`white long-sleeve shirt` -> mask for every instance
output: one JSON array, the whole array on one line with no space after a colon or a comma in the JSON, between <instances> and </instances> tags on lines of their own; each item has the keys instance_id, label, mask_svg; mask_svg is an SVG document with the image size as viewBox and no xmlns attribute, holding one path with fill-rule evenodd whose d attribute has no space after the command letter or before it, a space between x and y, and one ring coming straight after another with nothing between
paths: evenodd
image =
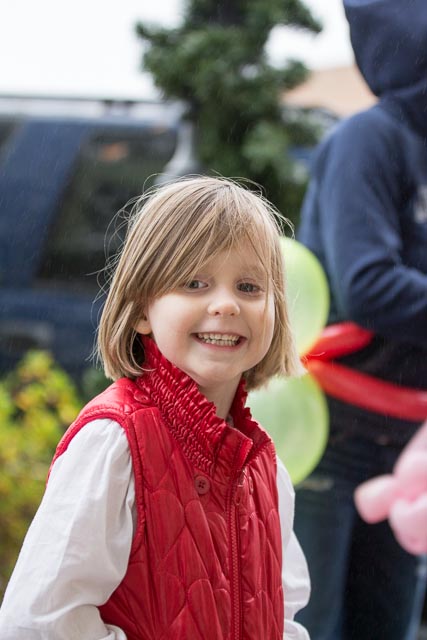
<instances>
[{"instance_id":1,"label":"white long-sleeve shirt","mask_svg":"<svg viewBox=\"0 0 427 640\"><path fill-rule=\"evenodd\" d=\"M127 640L122 629L103 623L97 607L105 602L120 583L126 573L136 519L134 479L131 456L126 435L119 424L107 419L100 419L80 430L72 440L66 452L58 458L53 466L44 497L27 534L0 610L0 640ZM283 551L283 585L285 596L285 639L290 640L310 640L307 631L293 620L295 613L308 603L310 585L306 561L293 531L294 491L287 471L279 460L277 479Z\"/></svg>"}]
</instances>

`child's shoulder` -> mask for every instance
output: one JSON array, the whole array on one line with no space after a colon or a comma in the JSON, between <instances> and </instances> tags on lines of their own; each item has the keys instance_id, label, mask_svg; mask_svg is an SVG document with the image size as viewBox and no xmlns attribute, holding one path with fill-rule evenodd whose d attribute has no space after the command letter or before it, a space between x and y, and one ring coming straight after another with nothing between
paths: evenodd
<instances>
[{"instance_id":1,"label":"child's shoulder","mask_svg":"<svg viewBox=\"0 0 427 640\"><path fill-rule=\"evenodd\" d=\"M123 377L117 380L110 385L102 392L96 396L86 404L79 416L103 413L109 415L117 413L124 416L130 415L144 406L149 407L151 403L148 397L136 380Z\"/></svg>"},{"instance_id":2,"label":"child's shoulder","mask_svg":"<svg viewBox=\"0 0 427 640\"><path fill-rule=\"evenodd\" d=\"M152 403L140 384L136 381L126 378L120 378L86 404L77 417L67 430L58 444L51 468L56 459L66 451L71 441L87 424L100 419L108 419L118 423L127 431L131 427L133 419L132 415L138 412L152 409Z\"/></svg>"}]
</instances>

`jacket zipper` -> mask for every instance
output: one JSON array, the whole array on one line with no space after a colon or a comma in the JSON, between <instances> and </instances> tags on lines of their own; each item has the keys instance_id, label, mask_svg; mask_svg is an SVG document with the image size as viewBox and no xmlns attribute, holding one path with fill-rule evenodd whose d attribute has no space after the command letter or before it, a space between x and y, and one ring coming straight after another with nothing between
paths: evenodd
<instances>
[{"instance_id":1,"label":"jacket zipper","mask_svg":"<svg viewBox=\"0 0 427 640\"><path fill-rule=\"evenodd\" d=\"M231 619L233 640L241 640L242 636L242 610L241 595L240 572L240 561L239 552L240 548L238 518L238 506L239 506L245 478L246 470L242 465L247 456L248 451L241 451L240 463L237 467L238 471L236 477L230 496L229 521L230 529L231 559L231 572L230 579L232 602L232 614Z\"/></svg>"}]
</instances>

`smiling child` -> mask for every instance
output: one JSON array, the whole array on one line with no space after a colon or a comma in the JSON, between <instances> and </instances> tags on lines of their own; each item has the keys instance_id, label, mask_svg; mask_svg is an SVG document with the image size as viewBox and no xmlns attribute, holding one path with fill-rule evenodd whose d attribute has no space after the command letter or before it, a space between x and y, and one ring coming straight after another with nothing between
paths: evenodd
<instances>
[{"instance_id":1,"label":"smiling child","mask_svg":"<svg viewBox=\"0 0 427 640\"><path fill-rule=\"evenodd\" d=\"M293 375L301 370L288 319L279 235L272 207L260 196L229 180L194 176L162 187L139 200L112 278L100 324L98 340L105 373L116 382L86 406L59 443L51 468L45 495L26 538L0 612L0 633L2 640L282 640L307 640L307 632L292 618L308 600L309 584L306 562L293 532L294 491L282 463L277 459L271 439L245 408L246 394L276 374Z\"/></svg>"}]
</instances>

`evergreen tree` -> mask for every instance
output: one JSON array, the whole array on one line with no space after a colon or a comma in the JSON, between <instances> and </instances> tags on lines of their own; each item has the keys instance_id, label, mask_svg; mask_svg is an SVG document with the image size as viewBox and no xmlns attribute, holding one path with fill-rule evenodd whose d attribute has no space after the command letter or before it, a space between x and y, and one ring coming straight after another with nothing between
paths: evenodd
<instances>
[{"instance_id":1,"label":"evergreen tree","mask_svg":"<svg viewBox=\"0 0 427 640\"><path fill-rule=\"evenodd\" d=\"M278 25L286 25L318 33L321 27L300 0L187 0L183 25L174 29L159 28L143 24L137 24L137 33L148 43L143 58L143 67L152 73L155 83L166 99L181 99L188 107L186 116L195 126L197 154L205 173L211 172L232 177L246 177L262 185L265 194L285 216L296 220L306 181L288 153L290 148L315 144L317 137L317 128L302 115L298 117L293 109L289 114L282 104L283 92L301 83L307 76L308 71L300 61L289 61L282 69L269 65L265 51L265 46L272 28Z\"/></svg>"}]
</instances>

